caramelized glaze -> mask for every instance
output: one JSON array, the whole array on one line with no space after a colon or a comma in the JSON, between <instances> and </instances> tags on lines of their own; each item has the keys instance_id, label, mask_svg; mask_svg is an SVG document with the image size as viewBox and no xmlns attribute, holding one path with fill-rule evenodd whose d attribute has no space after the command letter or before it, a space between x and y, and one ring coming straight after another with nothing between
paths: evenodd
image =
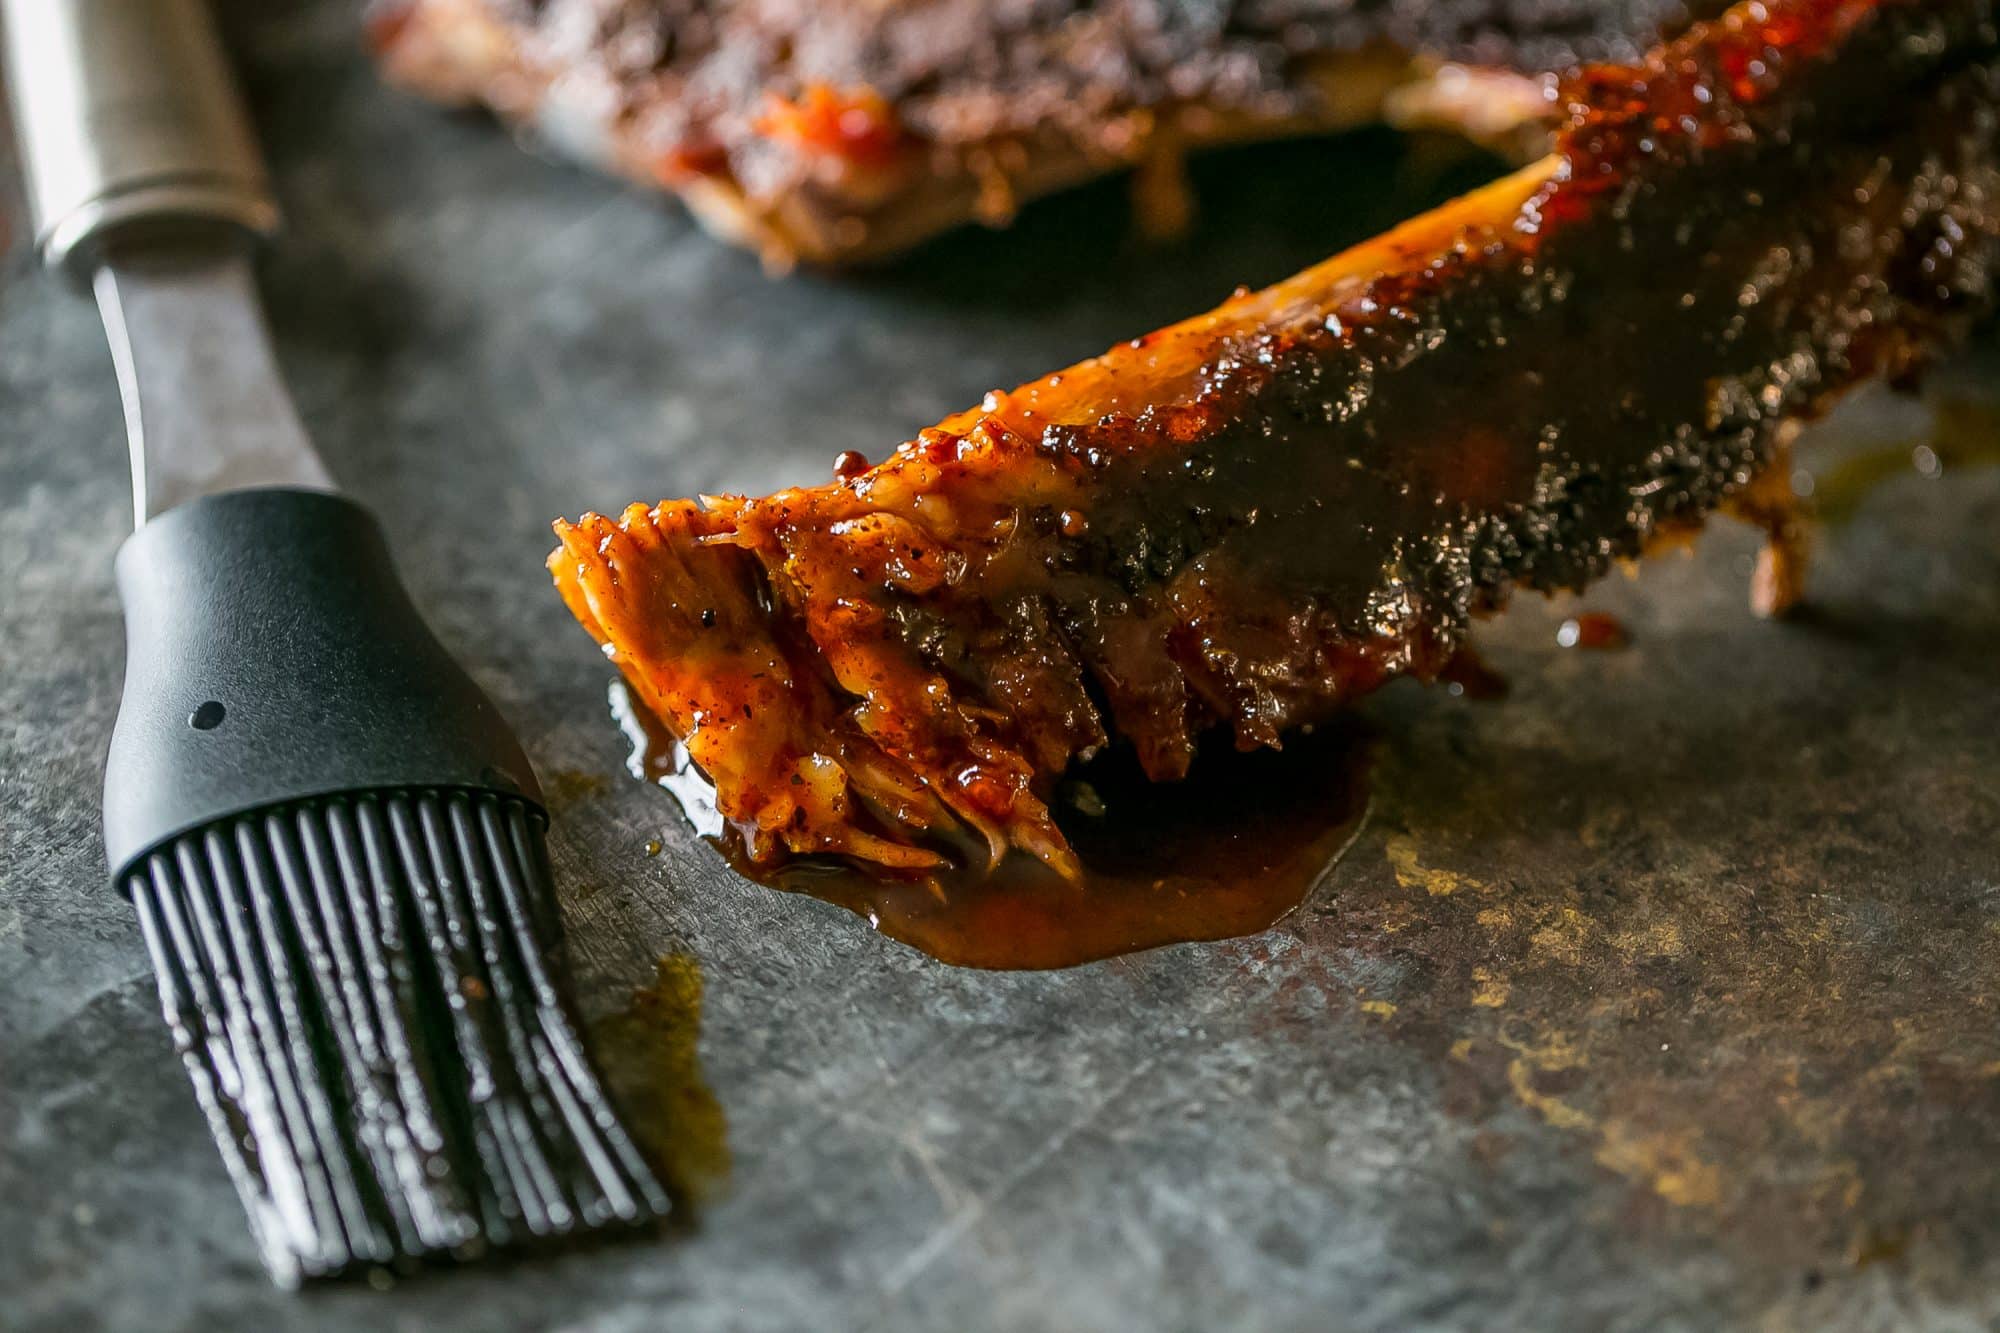
<instances>
[{"instance_id":1,"label":"caramelized glaze","mask_svg":"<svg viewBox=\"0 0 2000 1333\"><path fill-rule=\"evenodd\" d=\"M551 568L569 605L716 786L715 804L759 866L829 853L870 864L892 879L949 873L975 842L989 866L1023 851L1073 879L1086 873L1055 799L1063 776L1099 752L1125 750L1154 781L1183 778L1218 747L1271 747L1400 674L1436 680L1461 650L1472 617L1500 607L1513 589L1572 590L1740 495L1774 465L1794 424L1869 375L1897 372L1984 307L2000 222L1993 0L1757 0L1628 67L1593 67L1563 85L1566 119L1551 158L1311 270L951 416L855 476L760 497L705 497L564 524Z\"/></svg>"}]
</instances>

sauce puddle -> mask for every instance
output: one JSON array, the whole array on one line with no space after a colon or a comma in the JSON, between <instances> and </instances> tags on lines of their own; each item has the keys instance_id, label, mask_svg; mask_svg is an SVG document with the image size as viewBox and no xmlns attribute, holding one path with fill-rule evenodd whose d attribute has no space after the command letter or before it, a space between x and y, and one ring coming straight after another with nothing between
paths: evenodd
<instances>
[{"instance_id":1,"label":"sauce puddle","mask_svg":"<svg viewBox=\"0 0 2000 1333\"><path fill-rule=\"evenodd\" d=\"M926 878L894 879L872 876L838 860L808 858L771 870L742 862L705 778L688 761L684 747L615 680L610 691L613 714L633 744L630 771L674 795L698 833L725 853L742 874L772 887L816 897L853 911L881 932L949 964L990 969L1054 969L1173 943L1213 940L1258 933L1284 918L1323 882L1355 837L1365 816L1373 736L1350 717L1289 737L1284 751L1237 752L1226 744L1205 748L1188 779L1174 783L1148 783L1130 754L1116 751L1071 770L1054 801L1056 820L1086 868L1081 882L1066 881L1026 854L1012 854L993 872L953 868Z\"/></svg>"}]
</instances>

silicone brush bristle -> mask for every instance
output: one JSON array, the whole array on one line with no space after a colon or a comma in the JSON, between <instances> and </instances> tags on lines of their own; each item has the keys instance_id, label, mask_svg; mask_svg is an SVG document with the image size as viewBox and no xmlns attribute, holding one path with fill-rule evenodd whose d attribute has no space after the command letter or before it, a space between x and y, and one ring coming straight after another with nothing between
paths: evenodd
<instances>
[{"instance_id":1,"label":"silicone brush bristle","mask_svg":"<svg viewBox=\"0 0 2000 1333\"><path fill-rule=\"evenodd\" d=\"M182 836L149 855L127 877L159 983L163 1011L274 1280L284 1285L370 1266L391 1269L660 1217L671 1203L616 1118L546 962L557 933L541 816L521 801L490 794L415 790L331 797L240 816Z\"/></svg>"}]
</instances>

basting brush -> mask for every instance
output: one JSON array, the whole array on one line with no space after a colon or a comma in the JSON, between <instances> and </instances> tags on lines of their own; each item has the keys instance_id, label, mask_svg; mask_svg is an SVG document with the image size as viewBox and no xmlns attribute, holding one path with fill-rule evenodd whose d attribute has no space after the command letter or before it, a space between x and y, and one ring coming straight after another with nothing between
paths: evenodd
<instances>
[{"instance_id":1,"label":"basting brush","mask_svg":"<svg viewBox=\"0 0 2000 1333\"><path fill-rule=\"evenodd\" d=\"M336 488L301 427L280 379L254 289L249 248L278 223L261 163L200 0L5 0L7 71L39 248L49 265L85 280L95 293L118 374L130 440L137 526L116 557L129 646L124 690L105 775L105 838L114 884L133 901L173 1039L273 1279L281 1283L565 1237L664 1216L670 1202L615 1115L564 1004L553 961L558 935L540 794L526 756L491 703L431 635L400 586L378 524Z\"/></svg>"}]
</instances>

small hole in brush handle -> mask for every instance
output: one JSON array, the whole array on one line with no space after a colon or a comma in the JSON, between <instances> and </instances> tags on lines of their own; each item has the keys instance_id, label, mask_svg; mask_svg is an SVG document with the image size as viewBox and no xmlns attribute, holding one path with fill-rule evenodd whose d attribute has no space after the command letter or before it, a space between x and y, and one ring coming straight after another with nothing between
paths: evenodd
<instances>
[{"instance_id":1,"label":"small hole in brush handle","mask_svg":"<svg viewBox=\"0 0 2000 1333\"><path fill-rule=\"evenodd\" d=\"M118 558L119 593L126 615L128 645L125 686L106 771L107 854L121 882L128 866L167 839L226 817L331 793L389 788L481 789L540 802L530 765L497 710L427 629L399 581L379 525L358 505L333 495L302 490L253 488L213 494L152 517L127 541Z\"/></svg>"}]
</instances>

